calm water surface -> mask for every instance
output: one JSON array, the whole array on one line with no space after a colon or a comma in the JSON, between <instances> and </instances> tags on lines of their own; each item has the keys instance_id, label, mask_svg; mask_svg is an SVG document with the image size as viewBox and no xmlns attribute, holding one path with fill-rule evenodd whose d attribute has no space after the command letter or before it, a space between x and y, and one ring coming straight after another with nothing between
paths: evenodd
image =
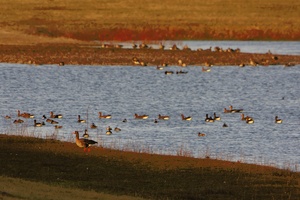
<instances>
[{"instance_id":1,"label":"calm water surface","mask_svg":"<svg viewBox=\"0 0 300 200\"><path fill-rule=\"evenodd\" d=\"M209 156L228 160L240 160L246 162L288 167L294 169L300 162L300 66L287 68L282 66L258 67L213 67L210 73L201 72L201 67L195 66L184 68L187 74L164 75L164 70L157 70L153 67L111 66L68 66L60 67L53 65L34 66L2 63L0 69L1 91L0 89L1 116L11 115L13 119L7 120L3 116L0 120L0 132L6 134L33 135L39 137L43 137L55 135L58 139L66 141L74 141L74 135L70 133L77 130L82 134L87 127L90 137L105 146L123 149L131 149L163 154L179 154L181 149L184 153L197 157ZM18 108L23 112L33 113L38 122L43 121L42 115L49 117L50 110L65 117L56 120L64 127L58 130L54 129L53 125L47 123L42 127L33 128L33 119L27 119L24 124L16 125L11 122L16 118ZM244 114L254 118L255 124L248 124L240 120L240 113L234 113L224 114L222 110L230 105L244 109ZM204 121L206 114L213 115L214 111L222 119L211 124ZM106 126L119 127L123 131L110 135L105 135ZM153 123L159 114L170 115L170 120ZM134 120L134 113L150 115L148 120ZM98 119L98 111L112 115L112 119ZM181 121L180 113L193 117L192 121ZM85 124L77 123L77 114L89 121ZM277 115L284 120L282 124L275 124L273 118ZM89 125L93 122L98 125L98 129L90 129ZM179 71L180 67L168 67L167 70ZM206 137L198 137L198 132L206 133ZM227 128L222 127L223 123L229 124ZM126 118L127 122L121 122Z\"/></svg>"}]
</instances>

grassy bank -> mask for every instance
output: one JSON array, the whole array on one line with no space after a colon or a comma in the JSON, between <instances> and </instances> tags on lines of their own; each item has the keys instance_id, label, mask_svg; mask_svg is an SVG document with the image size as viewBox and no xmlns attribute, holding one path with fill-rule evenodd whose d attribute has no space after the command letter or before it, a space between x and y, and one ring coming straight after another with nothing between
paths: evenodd
<instances>
[{"instance_id":1,"label":"grassy bank","mask_svg":"<svg viewBox=\"0 0 300 200\"><path fill-rule=\"evenodd\" d=\"M154 199L273 199L300 199L300 173L263 166L210 159L199 159L175 156L165 156L119 151L95 147L87 154L73 143L70 143L32 138L0 135L0 140L1 176L13 177L40 182L64 188L77 188L90 191L101 192L109 194L135 196Z\"/></svg>"},{"instance_id":2,"label":"grassy bank","mask_svg":"<svg viewBox=\"0 0 300 200\"><path fill-rule=\"evenodd\" d=\"M133 0L127 1L119 1L115 0L107 1L88 0L83 2L79 0L43 0L37 2L33 0L18 0L8 3L2 0L0 3L2 10L0 14L0 25L1 29L16 30L30 34L54 37L64 37L85 40L177 40L187 39L250 40L300 40L300 20L299 16L300 10L300 2L297 0L288 0L284 1L278 0L260 0L248 1L228 0L224 1L216 0L205 1L197 0L188 0L184 2L176 0L168 0L162 1L158 0L144 1Z\"/></svg>"}]
</instances>

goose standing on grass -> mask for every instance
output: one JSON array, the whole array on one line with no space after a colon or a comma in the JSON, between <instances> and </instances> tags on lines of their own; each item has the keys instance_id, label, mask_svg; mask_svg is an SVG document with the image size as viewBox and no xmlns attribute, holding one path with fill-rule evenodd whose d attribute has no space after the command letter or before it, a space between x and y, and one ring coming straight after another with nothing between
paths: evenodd
<instances>
[{"instance_id":1,"label":"goose standing on grass","mask_svg":"<svg viewBox=\"0 0 300 200\"><path fill-rule=\"evenodd\" d=\"M282 119L279 119L278 116L275 116L275 123L279 123L278 124L282 123Z\"/></svg>"},{"instance_id":2,"label":"goose standing on grass","mask_svg":"<svg viewBox=\"0 0 300 200\"><path fill-rule=\"evenodd\" d=\"M81 148L84 148L84 152L88 151L89 153L90 151L90 146L92 146L92 145L97 143L96 141L84 138L81 138L80 140L79 136L79 132L77 131L76 131L72 133L76 135L76 139L75 141L77 146Z\"/></svg>"},{"instance_id":3,"label":"goose standing on grass","mask_svg":"<svg viewBox=\"0 0 300 200\"><path fill-rule=\"evenodd\" d=\"M80 123L86 123L86 120L81 119L81 117L82 116L78 115L78 119L77 122Z\"/></svg>"}]
</instances>

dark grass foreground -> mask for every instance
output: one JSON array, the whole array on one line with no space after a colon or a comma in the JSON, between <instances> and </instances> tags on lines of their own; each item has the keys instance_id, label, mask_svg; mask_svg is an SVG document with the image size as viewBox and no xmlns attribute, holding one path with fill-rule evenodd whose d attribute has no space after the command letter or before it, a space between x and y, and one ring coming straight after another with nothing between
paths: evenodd
<instances>
[{"instance_id":1,"label":"dark grass foreground","mask_svg":"<svg viewBox=\"0 0 300 200\"><path fill-rule=\"evenodd\" d=\"M73 143L24 137L0 135L0 175L25 179L65 187L78 188L119 195L137 196L152 199L258 199L300 199L300 173L263 166L208 159L198 159L185 157L153 155L104 149L99 147L92 148L91 153L85 153Z\"/></svg>"}]
</instances>

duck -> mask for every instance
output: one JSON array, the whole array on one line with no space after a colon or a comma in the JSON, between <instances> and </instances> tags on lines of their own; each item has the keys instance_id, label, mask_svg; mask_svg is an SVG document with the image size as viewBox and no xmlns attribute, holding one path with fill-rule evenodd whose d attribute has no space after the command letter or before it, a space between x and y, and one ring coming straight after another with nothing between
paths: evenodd
<instances>
[{"instance_id":1,"label":"duck","mask_svg":"<svg viewBox=\"0 0 300 200\"><path fill-rule=\"evenodd\" d=\"M81 119L81 117L82 116L78 115L78 119L77 122L80 123L86 123L86 120Z\"/></svg>"},{"instance_id":2,"label":"duck","mask_svg":"<svg viewBox=\"0 0 300 200\"><path fill-rule=\"evenodd\" d=\"M122 130L121 129L117 127L116 128L115 126L114 131L118 132Z\"/></svg>"},{"instance_id":3,"label":"duck","mask_svg":"<svg viewBox=\"0 0 300 200\"><path fill-rule=\"evenodd\" d=\"M205 122L214 122L214 119L212 117L208 117L208 114L206 114Z\"/></svg>"},{"instance_id":4,"label":"duck","mask_svg":"<svg viewBox=\"0 0 300 200\"><path fill-rule=\"evenodd\" d=\"M86 128L85 131L83 135L81 136L84 138L89 138L89 135Z\"/></svg>"},{"instance_id":5,"label":"duck","mask_svg":"<svg viewBox=\"0 0 300 200\"><path fill-rule=\"evenodd\" d=\"M216 113L214 113L214 118L213 119L217 121L220 121L221 119L221 117L220 116L216 116Z\"/></svg>"},{"instance_id":6,"label":"duck","mask_svg":"<svg viewBox=\"0 0 300 200\"><path fill-rule=\"evenodd\" d=\"M147 115L139 115L135 113L135 116L134 114L135 119L148 119L149 116Z\"/></svg>"},{"instance_id":7,"label":"duck","mask_svg":"<svg viewBox=\"0 0 300 200\"><path fill-rule=\"evenodd\" d=\"M159 113L158 118L158 119L163 120L169 120L171 118L167 115L160 115Z\"/></svg>"},{"instance_id":8,"label":"duck","mask_svg":"<svg viewBox=\"0 0 300 200\"><path fill-rule=\"evenodd\" d=\"M84 148L84 152L88 151L89 153L90 151L90 146L91 146L98 143L97 141L96 143L96 141L84 138L79 138L79 133L80 132L76 131L72 133L76 135L76 139L75 142L78 147L83 148Z\"/></svg>"},{"instance_id":9,"label":"duck","mask_svg":"<svg viewBox=\"0 0 300 200\"><path fill-rule=\"evenodd\" d=\"M186 117L182 114L181 113L182 120L184 120L188 121L192 120L192 117L190 116Z\"/></svg>"},{"instance_id":10,"label":"duck","mask_svg":"<svg viewBox=\"0 0 300 200\"><path fill-rule=\"evenodd\" d=\"M96 129L97 127L93 122L90 126L91 129Z\"/></svg>"},{"instance_id":11,"label":"duck","mask_svg":"<svg viewBox=\"0 0 300 200\"><path fill-rule=\"evenodd\" d=\"M7 119L11 119L11 116L7 115L3 118Z\"/></svg>"},{"instance_id":12,"label":"duck","mask_svg":"<svg viewBox=\"0 0 300 200\"><path fill-rule=\"evenodd\" d=\"M206 135L207 134L203 133L199 132L198 135L200 137L202 137Z\"/></svg>"},{"instance_id":13,"label":"duck","mask_svg":"<svg viewBox=\"0 0 300 200\"><path fill-rule=\"evenodd\" d=\"M164 68L164 67L157 65L156 68L158 70L163 70Z\"/></svg>"},{"instance_id":14,"label":"duck","mask_svg":"<svg viewBox=\"0 0 300 200\"><path fill-rule=\"evenodd\" d=\"M43 123L45 122L39 123L36 121L38 120L34 120L34 126L36 127L40 127L46 124Z\"/></svg>"},{"instance_id":15,"label":"duck","mask_svg":"<svg viewBox=\"0 0 300 200\"><path fill-rule=\"evenodd\" d=\"M275 116L275 123L279 123L278 124L282 123L282 119L279 119L278 116Z\"/></svg>"},{"instance_id":16,"label":"duck","mask_svg":"<svg viewBox=\"0 0 300 200\"><path fill-rule=\"evenodd\" d=\"M103 115L102 112L99 112L99 118L102 119L111 119L111 115Z\"/></svg>"},{"instance_id":17,"label":"duck","mask_svg":"<svg viewBox=\"0 0 300 200\"><path fill-rule=\"evenodd\" d=\"M58 114L54 115L54 114L51 110L50 114L50 118L62 118L63 117L62 114Z\"/></svg>"}]
</instances>

